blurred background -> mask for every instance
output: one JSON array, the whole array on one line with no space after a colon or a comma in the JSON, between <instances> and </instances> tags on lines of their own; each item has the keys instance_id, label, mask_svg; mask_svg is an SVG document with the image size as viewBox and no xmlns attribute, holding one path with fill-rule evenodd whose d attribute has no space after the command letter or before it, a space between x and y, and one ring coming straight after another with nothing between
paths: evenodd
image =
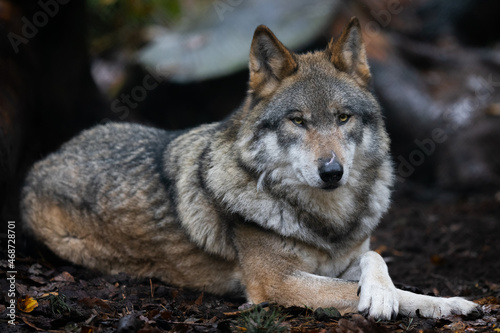
<instances>
[{"instance_id":1,"label":"blurred background","mask_svg":"<svg viewBox=\"0 0 500 333\"><path fill-rule=\"evenodd\" d=\"M255 27L260 24L268 25L285 45L297 52L324 48L332 36L337 37L352 15L360 19L373 77L372 88L382 105L392 142L392 150L397 177L396 196L407 196L419 201L454 200L472 193L500 199L500 19L500 2L493 0L466 0L456 1L434 0L308 0L148 0L39 0L0 0L0 220L19 219L18 204L19 188L29 167L83 129L108 121L138 122L167 129L179 129L222 119L240 105L246 92L248 52Z\"/></svg>"}]
</instances>

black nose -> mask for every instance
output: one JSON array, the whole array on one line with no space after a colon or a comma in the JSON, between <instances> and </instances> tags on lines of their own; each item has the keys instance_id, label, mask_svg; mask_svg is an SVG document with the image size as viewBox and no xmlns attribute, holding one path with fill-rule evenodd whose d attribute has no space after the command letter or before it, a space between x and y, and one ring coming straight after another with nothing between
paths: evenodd
<instances>
[{"instance_id":1,"label":"black nose","mask_svg":"<svg viewBox=\"0 0 500 333\"><path fill-rule=\"evenodd\" d=\"M335 186L341 179L343 175L343 169L342 165L338 162L336 158L332 158L324 159L320 159L319 175L322 180L326 186Z\"/></svg>"}]
</instances>

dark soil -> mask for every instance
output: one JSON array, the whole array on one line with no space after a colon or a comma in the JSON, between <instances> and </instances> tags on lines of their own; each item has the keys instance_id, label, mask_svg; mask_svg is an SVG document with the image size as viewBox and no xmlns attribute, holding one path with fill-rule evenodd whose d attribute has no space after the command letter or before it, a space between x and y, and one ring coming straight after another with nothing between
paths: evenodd
<instances>
[{"instance_id":1,"label":"dark soil","mask_svg":"<svg viewBox=\"0 0 500 333\"><path fill-rule=\"evenodd\" d=\"M443 296L462 295L483 305L484 314L478 318L456 316L437 320L400 317L393 321L376 322L356 314L341 316L321 314L305 308L282 308L270 305L279 312L274 322L281 318L281 323L269 331L276 331L278 327L284 327L293 332L430 332L438 331L469 332L498 332L500 316L500 247L498 227L500 212L499 196L473 195L460 198L440 195L429 202L418 201L400 191L395 193L395 202L374 235L372 247L386 258L392 278L403 287L420 293ZM2 297L0 331L5 332L180 332L215 332L246 331L242 326L257 322L255 315L269 316L270 311L261 313L257 310L242 311L238 309L246 300L215 296L168 286L155 279L136 279L126 275L108 276L62 262L42 249L29 257L18 252L15 264L17 295L36 299L39 305L29 312L16 309L15 326L7 325L8 283L6 279L1 280ZM8 262L2 260L0 269L5 273L9 271ZM18 298L18 307L30 305Z\"/></svg>"}]
</instances>

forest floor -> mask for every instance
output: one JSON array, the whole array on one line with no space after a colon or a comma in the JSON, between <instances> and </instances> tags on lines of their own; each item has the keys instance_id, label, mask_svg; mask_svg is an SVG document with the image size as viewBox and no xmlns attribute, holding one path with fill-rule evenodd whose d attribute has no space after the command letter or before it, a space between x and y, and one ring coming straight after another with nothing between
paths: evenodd
<instances>
[{"instance_id":1,"label":"forest floor","mask_svg":"<svg viewBox=\"0 0 500 333\"><path fill-rule=\"evenodd\" d=\"M455 316L437 319L399 317L393 321L374 321L357 314L350 314L340 317L333 311L314 311L304 308L286 308L270 305L244 311L237 309L246 301L241 298L227 298L175 288L155 279L136 279L126 275L108 276L55 260L48 253L40 252L29 257L18 251L15 263L15 279L18 299L14 322L15 326L9 325L9 281L5 278L0 281L3 300L0 304L0 332L139 332L143 333L172 332L263 332L266 326L269 332L282 331L298 332L500 332L500 226L500 210L499 195L475 195L458 198L443 196L427 202L415 200L402 193L395 193L392 207L372 237L372 248L381 253L387 262L393 280L414 291L437 296L463 296L482 305L483 314L478 317ZM2 260L0 266L3 277L10 271L8 261Z\"/></svg>"}]
</instances>

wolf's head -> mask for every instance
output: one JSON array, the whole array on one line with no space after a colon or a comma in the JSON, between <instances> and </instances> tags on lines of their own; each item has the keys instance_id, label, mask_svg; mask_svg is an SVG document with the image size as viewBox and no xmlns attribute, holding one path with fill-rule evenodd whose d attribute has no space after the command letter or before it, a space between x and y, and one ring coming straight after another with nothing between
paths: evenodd
<instances>
[{"instance_id":1,"label":"wolf's head","mask_svg":"<svg viewBox=\"0 0 500 333\"><path fill-rule=\"evenodd\" d=\"M359 21L353 17L337 41L332 39L325 50L299 55L288 50L266 26L260 26L256 29L251 46L249 67L250 71L249 93L240 116L240 130L237 141L242 164L259 173L259 186L264 181L279 182L283 184L301 185L328 190L332 190L349 182L349 176L355 171L358 175L381 164L386 157L389 145L378 103L367 88L371 77L361 36Z\"/></svg>"}]
</instances>

